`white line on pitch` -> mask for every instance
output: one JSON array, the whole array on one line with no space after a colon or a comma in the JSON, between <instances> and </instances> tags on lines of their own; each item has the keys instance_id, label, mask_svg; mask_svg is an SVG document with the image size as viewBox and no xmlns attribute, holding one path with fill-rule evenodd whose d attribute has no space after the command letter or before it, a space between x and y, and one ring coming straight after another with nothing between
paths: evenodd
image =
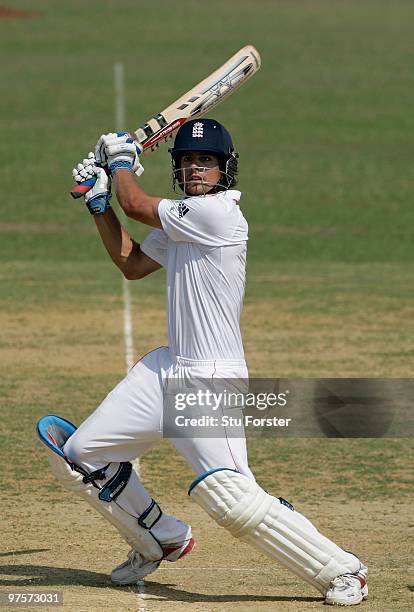
<instances>
[{"instance_id":1,"label":"white line on pitch","mask_svg":"<svg viewBox=\"0 0 414 612\"><path fill-rule=\"evenodd\" d=\"M117 131L125 131L125 105L124 66L122 63L118 62L114 64L114 76L115 98L115 123Z\"/></svg>"},{"instance_id":2,"label":"white line on pitch","mask_svg":"<svg viewBox=\"0 0 414 612\"><path fill-rule=\"evenodd\" d=\"M129 282L124 276L122 280L123 290L123 307L124 329L125 355L126 367L127 371L133 366L134 362L133 328L132 319L131 296ZM125 131L125 88L124 67L122 63L116 62L114 66L115 111L115 123L117 131ZM121 222L125 224L126 217L121 208Z\"/></svg>"},{"instance_id":3,"label":"white line on pitch","mask_svg":"<svg viewBox=\"0 0 414 612\"><path fill-rule=\"evenodd\" d=\"M163 571L172 572L170 571L187 572L187 573L201 571L210 571L214 572L219 571L244 572L266 574L274 573L279 568L273 569L267 567L251 568L220 567L193 567L189 568L171 567L159 567L156 573ZM369 575L395 571L404 572L413 571L414 567L408 567L376 568L370 569Z\"/></svg>"},{"instance_id":4,"label":"white line on pitch","mask_svg":"<svg viewBox=\"0 0 414 612\"><path fill-rule=\"evenodd\" d=\"M132 303L129 285L129 281L123 277L123 295L124 317L124 327L125 349L125 356L127 373L133 365L134 361L133 328L132 323L132 309L131 307Z\"/></svg>"},{"instance_id":5,"label":"white line on pitch","mask_svg":"<svg viewBox=\"0 0 414 612\"><path fill-rule=\"evenodd\" d=\"M144 580L140 580L137 582L138 592L138 602L139 606L138 608L138 612L146 612L145 603L146 595L145 588L145 584Z\"/></svg>"},{"instance_id":6,"label":"white line on pitch","mask_svg":"<svg viewBox=\"0 0 414 612\"><path fill-rule=\"evenodd\" d=\"M180 571L184 572L203 571L227 571L240 572L263 573L272 573L276 570L267 568L246 568L224 567L192 567L188 568L170 567L159 567L156 572L165 571Z\"/></svg>"},{"instance_id":7,"label":"white line on pitch","mask_svg":"<svg viewBox=\"0 0 414 612\"><path fill-rule=\"evenodd\" d=\"M125 346L125 359L127 372L132 368L134 361L133 327L132 318L132 303L129 282L123 275L122 279L123 299L124 336ZM125 88L124 65L118 61L114 66L115 111L115 124L117 132L125 131ZM138 591L137 595L138 601L138 612L145 612L145 584L142 580L137 583ZM121 208L120 213L121 223L126 224L126 216ZM134 468L139 473L139 459L134 460Z\"/></svg>"}]
</instances>

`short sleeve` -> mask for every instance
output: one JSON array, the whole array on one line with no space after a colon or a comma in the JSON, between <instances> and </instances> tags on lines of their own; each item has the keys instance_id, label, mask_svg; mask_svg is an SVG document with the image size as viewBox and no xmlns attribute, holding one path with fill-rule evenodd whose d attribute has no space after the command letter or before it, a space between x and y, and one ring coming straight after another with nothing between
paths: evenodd
<instances>
[{"instance_id":1,"label":"short sleeve","mask_svg":"<svg viewBox=\"0 0 414 612\"><path fill-rule=\"evenodd\" d=\"M161 200L158 206L158 211L162 226L169 238L175 242L186 242L197 243L212 246L223 246L233 244L247 240L247 224L237 204L237 199L228 195L215 194L196 197L190 197L179 200L173 200L165 199Z\"/></svg>"},{"instance_id":2,"label":"short sleeve","mask_svg":"<svg viewBox=\"0 0 414 612\"><path fill-rule=\"evenodd\" d=\"M168 258L167 253L168 237L164 231L160 229L154 229L143 241L140 246L141 251L146 255L167 269L167 264Z\"/></svg>"}]
</instances>

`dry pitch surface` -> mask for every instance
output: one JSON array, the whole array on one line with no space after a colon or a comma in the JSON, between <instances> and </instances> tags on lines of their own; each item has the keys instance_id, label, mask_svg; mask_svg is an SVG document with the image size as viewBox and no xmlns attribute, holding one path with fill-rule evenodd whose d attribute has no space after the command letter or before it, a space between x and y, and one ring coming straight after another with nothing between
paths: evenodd
<instances>
[{"instance_id":1,"label":"dry pitch surface","mask_svg":"<svg viewBox=\"0 0 414 612\"><path fill-rule=\"evenodd\" d=\"M167 512L176 514L193 525L198 544L192 554L176 564L166 563L141 586L130 588L113 588L108 577L112 567L123 560L128 548L114 531L81 500L73 499L55 483L47 470L33 470L31 461L45 467L43 451L35 444L31 430L36 414L23 416L23 429L29 437L29 454L15 447L19 471L4 479L2 505L9 518L3 534L1 590L61 590L64 594L64 609L71 610L230 610L302 610L322 608L322 599L312 589L278 566L221 530L185 495L193 473L165 442L141 461L141 472L147 487ZM408 533L411 518L408 498L407 441L382 441L370 448L365 440L314 440L278 441L273 448L264 442L251 447L252 466L261 483L276 494L286 496L325 533L344 546L360 553L370 566L370 599L362 605L365 610L410 610L410 544ZM10 377L14 376L14 392L22 404L42 405L79 421L122 373L122 311L114 309L111 317L94 312L80 314L76 309L25 312L3 315L2 325L8 332L1 349ZM276 306L269 303L247 305L244 317L246 344L252 370L259 372L264 364L263 353L254 351L259 344L257 334L267 327L283 329L278 338L291 344L291 351L281 352L268 335L266 359L281 371L289 371L290 359L307 363L306 375L311 375L326 347L330 346L332 371L351 363L352 349L346 339L372 335L379 346L385 345L398 313L387 312L380 337L377 333L378 320L360 316L358 329L342 325L322 313L306 317L296 312L289 302L280 301ZM143 353L164 338L163 298L147 300L141 294L136 342ZM403 373L407 363L403 358L393 366L397 375ZM292 342L300 326L303 341L295 346ZM72 408L82 396L86 399L83 407ZM26 334L23 347L18 345L23 328ZM56 383L56 372L61 372L61 391ZM381 371L380 359L374 367ZM95 359L81 357L92 353Z\"/></svg>"},{"instance_id":2,"label":"dry pitch surface","mask_svg":"<svg viewBox=\"0 0 414 612\"><path fill-rule=\"evenodd\" d=\"M33 501L33 495L10 501L7 505L14 515L4 543L6 551L2 559L2 588L19 589L61 590L64 594L65 610L173 610L184 609L193 611L252 610L308 610L321 609L322 601L319 594L246 545L235 541L209 519L180 491L174 500L169 496L158 493L158 498L168 512L172 512L192 523L199 544L188 557L174 564L166 563L145 581L145 587L112 587L108 575L113 565L123 560L127 548L122 540L82 502L72 501L63 493L59 502ZM314 518L321 530L355 550L361 551L371 566L370 585L372 596L363 605L363 610L387 611L391 610L410 611L409 573L408 566L412 562L406 529L411 518L409 504L396 501L391 503L356 501L345 503L316 501L300 505L302 511Z\"/></svg>"}]
</instances>

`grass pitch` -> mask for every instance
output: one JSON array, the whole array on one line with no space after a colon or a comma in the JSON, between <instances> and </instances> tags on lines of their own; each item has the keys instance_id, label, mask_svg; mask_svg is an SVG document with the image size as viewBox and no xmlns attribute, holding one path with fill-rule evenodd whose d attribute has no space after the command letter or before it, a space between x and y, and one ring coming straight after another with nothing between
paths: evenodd
<instances>
[{"instance_id":1,"label":"grass pitch","mask_svg":"<svg viewBox=\"0 0 414 612\"><path fill-rule=\"evenodd\" d=\"M106 255L83 204L69 199L72 166L92 148L100 134L114 129L112 65L116 61L125 64L128 129L132 129L180 95L247 42L258 46L264 62L260 73L213 114L230 129L240 155L240 184L243 208L250 225L248 282L242 323L248 362L252 376L336 376L411 377L413 368L412 245L413 210L413 115L407 110L413 95L412 25L414 8L411 2L317 0L210 2L205 6L186 0L175 5L163 0L154 5L123 0L63 2L16 0L12 7L38 13L27 18L0 17L0 39L4 59L0 118L3 197L0 215L0 328L2 433L0 450L5 468L1 484L2 504L11 518L4 530L3 589L64 589L67 610L138 609L136 589L112 589L106 574L125 554L125 544L81 502L73 501L51 478L32 426L41 415L52 411L80 423L124 373L121 280ZM251 465L262 485L293 502L339 543L359 551L372 567L372 595L365 610L409 610L409 569L412 553L408 540L411 440L278 440L250 444ZM238 546L195 509L184 494L192 471L164 444L142 460L142 475L152 494L169 510L192 522L200 544L191 560L159 571L148 582L145 610L316 609L322 604L318 595L248 548ZM135 344L138 355L166 341L163 272L131 285L135 315ZM152 193L171 194L167 148L145 158L144 186ZM130 229L139 241L148 231L131 222Z\"/></svg>"}]
</instances>

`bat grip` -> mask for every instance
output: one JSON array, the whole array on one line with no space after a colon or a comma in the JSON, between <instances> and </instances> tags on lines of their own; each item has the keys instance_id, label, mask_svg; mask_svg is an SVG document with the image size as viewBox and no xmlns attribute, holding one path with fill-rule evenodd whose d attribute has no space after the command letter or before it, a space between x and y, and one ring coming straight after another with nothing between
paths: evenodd
<instances>
[{"instance_id":1,"label":"bat grip","mask_svg":"<svg viewBox=\"0 0 414 612\"><path fill-rule=\"evenodd\" d=\"M70 193L72 197L76 199L86 194L94 185L96 181L95 177L92 178L87 180L73 187L73 188Z\"/></svg>"}]
</instances>

